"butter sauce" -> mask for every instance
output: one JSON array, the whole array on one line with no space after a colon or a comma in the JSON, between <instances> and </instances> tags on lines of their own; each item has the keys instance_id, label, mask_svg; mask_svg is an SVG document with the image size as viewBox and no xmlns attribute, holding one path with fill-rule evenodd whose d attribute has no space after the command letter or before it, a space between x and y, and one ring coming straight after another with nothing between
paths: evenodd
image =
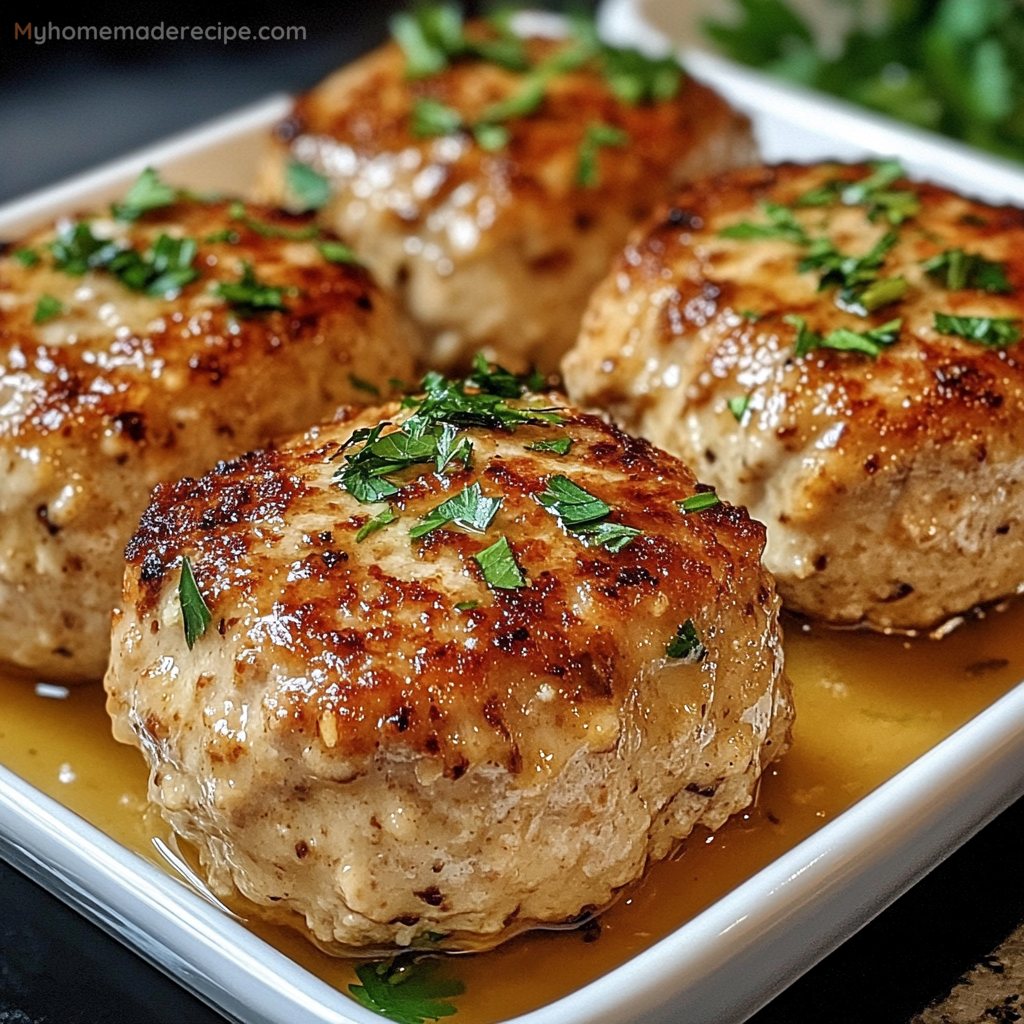
<instances>
[{"instance_id":1,"label":"butter sauce","mask_svg":"<svg viewBox=\"0 0 1024 1024\"><path fill-rule=\"evenodd\" d=\"M522 1014L570 993L650 946L820 827L957 729L1024 678L1024 600L1015 599L1002 611L992 611L938 641L809 628L787 620L787 669L793 681L798 716L791 750L764 777L757 804L713 834L701 829L689 837L673 859L657 864L594 924L575 931L528 933L489 953L453 959L448 969L466 983L466 995L456 998L459 1024L484 1024ZM112 740L101 688L96 684L72 688L65 699L39 696L31 683L0 678L0 763L131 849L166 868L161 846L170 840L168 828L146 802L147 771L139 752ZM294 931L253 920L251 930L341 991L357 979L350 963L327 957ZM241 900L231 908L245 917Z\"/></svg>"}]
</instances>

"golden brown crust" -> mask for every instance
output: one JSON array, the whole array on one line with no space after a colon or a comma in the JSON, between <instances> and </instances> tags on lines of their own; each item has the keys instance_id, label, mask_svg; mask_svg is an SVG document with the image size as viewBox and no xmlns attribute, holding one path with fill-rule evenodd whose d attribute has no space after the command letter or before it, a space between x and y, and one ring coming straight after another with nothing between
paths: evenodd
<instances>
[{"instance_id":1,"label":"golden brown crust","mask_svg":"<svg viewBox=\"0 0 1024 1024\"><path fill-rule=\"evenodd\" d=\"M523 368L532 361L550 371L573 340L587 296L627 233L673 186L696 175L749 162L755 153L748 122L705 86L685 77L677 95L670 100L632 105L615 98L602 74L593 66L551 77L541 106L528 115L508 119L509 143L494 152L484 151L466 131L439 138L419 138L412 129L415 103L428 99L457 110L470 125L490 106L518 95L528 78L483 61L459 61L427 79L407 79L403 52L392 42L331 77L297 102L294 114L278 127L275 152L265 167L258 194L279 203L289 202L283 171L290 158L310 165L329 178L336 193L320 218L355 246L384 281L395 285L406 307L427 333L434 365L465 365L478 347L489 347L503 362ZM626 144L598 147L594 180L584 186L579 182L580 146L595 124L624 131ZM568 43L532 38L526 44L536 62L562 50Z\"/></svg>"},{"instance_id":2,"label":"golden brown crust","mask_svg":"<svg viewBox=\"0 0 1024 1024\"><path fill-rule=\"evenodd\" d=\"M188 199L148 213L129 225L97 211L88 218L89 232L142 255L162 237L196 240L198 277L175 293L153 296L131 289L109 269L95 268L74 276L61 269L51 248L58 230L51 227L20 240L0 262L0 463L6 483L0 497L0 656L30 671L67 680L100 678L107 661L109 615L120 589L123 549L156 482L202 472L214 463L331 416L341 403L367 401L366 387L386 394L390 377L410 379L416 361L416 338L387 295L359 265L329 263L317 248L323 233L309 220L260 207ZM239 310L215 289L242 281L246 266L286 309Z\"/></svg>"},{"instance_id":3,"label":"golden brown crust","mask_svg":"<svg viewBox=\"0 0 1024 1024\"><path fill-rule=\"evenodd\" d=\"M695 493L695 479L677 460L593 417L573 413L563 431L575 438L571 461L525 451L523 446L551 435L551 428L521 427L507 440L474 430L475 467L440 478L428 473L405 485L393 501L402 521L357 544L354 536L380 506L362 506L330 480L337 452L354 429L379 418L401 422L394 406L273 451L222 465L200 480L159 487L128 549L127 605L145 618L178 579L181 555L188 554L202 593L220 595L209 602L220 636L247 633L260 662L296 668L277 684L282 727L315 737L325 715L337 719L339 755L367 758L385 738L415 753L443 757L447 771L464 771L467 742L497 762L514 768L552 720L544 709L527 710L539 683L547 679L560 695L549 711L586 720L595 709L614 709L634 683L636 654L652 644L664 646L687 617L730 601L733 575L758 575L764 529L736 507L723 504L685 517L674 503ZM643 534L619 554L588 547L552 525L552 516L535 500L551 475L562 471L613 507ZM441 529L414 543L402 536L411 524L450 495L479 481L485 494L504 498L487 538L453 528ZM472 557L502 534L507 536L530 586L511 590L489 589ZM661 626L631 650L621 649L616 624L653 614ZM284 537L277 523L315 521L316 533ZM395 573L378 552L404 542L410 544ZM760 600L769 600L769 584L764 580ZM288 624L284 634L268 623Z\"/></svg>"},{"instance_id":4,"label":"golden brown crust","mask_svg":"<svg viewBox=\"0 0 1024 1024\"><path fill-rule=\"evenodd\" d=\"M790 206L810 237L827 236L842 254L861 255L877 244L891 225L869 221L863 206L799 206L796 200L831 180L860 181L872 168L829 164L808 167L791 165L734 172L688 186L639 233L595 295L578 346L564 363L568 388L576 401L611 408L619 421L700 465L700 473L769 524L769 563L788 602L813 614L848 622L865 618L880 626L926 626L975 602L1011 593L1019 584L994 567L990 584L974 579L980 552L993 543L1008 553L1021 542L1005 526L1017 513L998 509L1024 447L1024 344L987 347L936 330L935 313L1020 320L1024 314L1024 211L981 204L932 184L897 181L891 187L915 192L921 211L901 225L880 273L907 280L906 295L863 318L836 306L836 288L818 289L820 274L796 267L808 248L783 239L722 238L721 230L741 222L767 224L762 202ZM1010 290L1003 295L972 288L949 290L923 270L922 262L956 247L1003 265ZM925 550L939 531L958 538L932 560L958 556L973 564L959 606L951 593L926 599L932 575L886 554L893 546ZM796 358L797 325L784 319L795 314L822 336L840 327L862 332L900 318L899 340L875 357L820 347ZM869 559L872 546L885 574L857 596L850 557ZM984 520L964 503L964 489L992 498ZM948 492L953 518L944 518L938 495ZM738 424L728 401L749 403ZM859 540L850 519L865 520ZM844 553L834 539L848 529Z\"/></svg>"}]
</instances>

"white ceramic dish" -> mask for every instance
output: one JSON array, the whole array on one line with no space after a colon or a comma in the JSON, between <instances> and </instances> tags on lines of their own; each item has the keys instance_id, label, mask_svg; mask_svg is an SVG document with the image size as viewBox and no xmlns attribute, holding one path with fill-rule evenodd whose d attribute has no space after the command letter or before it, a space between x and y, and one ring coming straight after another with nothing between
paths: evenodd
<instances>
[{"instance_id":1,"label":"white ceramic dish","mask_svg":"<svg viewBox=\"0 0 1024 1024\"><path fill-rule=\"evenodd\" d=\"M747 1017L875 915L1024 791L1024 682L945 741L671 935L593 983L516 1021L520 1024L622 1024L629 1021L739 1022ZM314 1022L377 1024L381 1020L303 969L172 878L0 766L0 854L231 1018L249 1024L310 1024ZM706 54L692 54L689 66L752 115L767 159L853 158L868 155L898 155L913 172L991 199L1024 203L1024 172L956 145L777 83ZM288 107L283 97L274 99L1 209L0 237L12 237L56 215L113 198L147 165L159 166L174 181L200 188L243 188L259 151L263 133ZM635 39L645 30L632 0L616 0L604 13L617 36Z\"/></svg>"}]
</instances>

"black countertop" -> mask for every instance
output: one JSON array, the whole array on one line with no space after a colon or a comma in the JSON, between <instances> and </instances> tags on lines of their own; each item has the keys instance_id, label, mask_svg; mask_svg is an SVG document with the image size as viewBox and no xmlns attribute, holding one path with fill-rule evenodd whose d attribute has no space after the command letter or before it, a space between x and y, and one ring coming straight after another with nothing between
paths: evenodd
<instances>
[{"instance_id":1,"label":"black countertop","mask_svg":"<svg viewBox=\"0 0 1024 1024\"><path fill-rule=\"evenodd\" d=\"M236 24L305 26L305 42L233 43L67 43L50 38L44 43L8 39L0 69L0 203L275 92L303 89L384 37L388 15L399 3L372 4L299 3L283 8L251 3ZM945 995L961 975L986 957L1024 917L1024 805L1023 800L1004 813L884 913L754 1017L756 1024L905 1023L932 1001ZM222 1018L20 874L0 862L0 1024L102 1024L108 1022L205 1024ZM173 11L137 4L130 9L102 2L89 7L88 24L158 24L172 17L177 24L209 24L214 18L195 2L178 3ZM232 16L219 11L215 18L228 25ZM58 27L73 23L62 14Z\"/></svg>"}]
</instances>

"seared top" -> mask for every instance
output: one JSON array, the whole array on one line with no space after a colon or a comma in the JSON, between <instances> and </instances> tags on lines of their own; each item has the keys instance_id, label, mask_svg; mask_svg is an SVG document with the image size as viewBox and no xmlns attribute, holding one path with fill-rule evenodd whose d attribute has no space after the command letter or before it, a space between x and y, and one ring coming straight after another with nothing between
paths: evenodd
<instances>
[{"instance_id":1,"label":"seared top","mask_svg":"<svg viewBox=\"0 0 1024 1024\"><path fill-rule=\"evenodd\" d=\"M474 249L502 223L501 210L515 203L518 233L544 228L544 215L560 218L566 198L597 217L614 196L616 209L635 210L640 218L680 175L683 163L700 140L729 120L743 121L710 89L677 74L674 87L631 103L618 97L598 58L567 62L564 70L548 73L544 69L578 51L579 40L524 39L525 68L519 72L483 59L457 59L435 74L409 78L406 57L394 41L338 72L297 101L293 114L278 127L278 138L295 159L312 166L339 187L351 187L354 197L390 211L405 227L424 222L434 234L447 227L457 251ZM445 131L442 122L424 125L422 110L441 106L454 121ZM468 37L493 41L494 33L480 22L466 26ZM476 132L482 122L499 128L504 137L496 141ZM512 107L500 117L494 114L506 103Z\"/></svg>"},{"instance_id":2,"label":"seared top","mask_svg":"<svg viewBox=\"0 0 1024 1024\"><path fill-rule=\"evenodd\" d=\"M265 678L264 713L274 720L273 728L316 736L339 757L362 758L384 744L432 757L451 775L487 758L516 772L551 772L581 742L609 750L618 738L620 712L636 687L665 682L681 701L699 699L702 668L735 655L729 626L774 601L770 582L759 563L765 532L741 510L722 503L686 513L676 504L700 491L692 475L679 461L595 417L564 408L560 395L526 395L507 406L555 413L556 422L527 422L512 429L468 425L457 436L473 446L440 471L423 462L386 475L396 491L382 500L359 502L349 468L362 447L406 435L416 410L392 405L313 432L281 448L220 465L200 480L160 486L127 552L130 567L125 606L140 618L130 646L159 631L160 649L186 660L180 619L173 625L183 555L187 556L213 619L191 652L191 674L233 672L238 688ZM608 506L600 522L629 528L627 543L582 534L542 499L564 477ZM501 500L487 525L445 522L421 538L410 535L443 501L478 486L481 499ZM688 619L710 653L704 666L669 646ZM497 576L476 559L505 540L512 575ZM570 439L569 452L531 450L528 445ZM359 531L389 508L397 518L373 532ZM379 422L386 424L380 436L364 433Z\"/></svg>"},{"instance_id":3,"label":"seared top","mask_svg":"<svg viewBox=\"0 0 1024 1024\"><path fill-rule=\"evenodd\" d=\"M694 347L682 349L688 401L698 405L728 399L743 429L768 434L795 452L815 443L857 472L870 471L924 445L975 444L978 458L1018 445L1024 407L1024 210L980 204L934 184L908 182L889 166L823 164L809 167L789 165L732 172L685 187L641 237L627 248L602 290L607 302L617 293L636 301L656 303L661 343L667 348L689 339ZM606 366L618 381L632 380L636 395L674 385L680 376L654 379L627 344ZM846 351L828 346L852 342L840 329L860 335Z\"/></svg>"},{"instance_id":4,"label":"seared top","mask_svg":"<svg viewBox=\"0 0 1024 1024\"><path fill-rule=\"evenodd\" d=\"M325 236L307 219L264 208L223 201L207 202L181 197L132 221L118 220L108 212L94 212L61 223L7 246L0 268L0 435L30 440L55 435L71 424L134 416L155 391L187 393L192 387L215 387L255 353L273 352L294 344L319 344L328 316L367 320L378 292L368 273L357 265L332 263L319 250Z\"/></svg>"}]
</instances>

